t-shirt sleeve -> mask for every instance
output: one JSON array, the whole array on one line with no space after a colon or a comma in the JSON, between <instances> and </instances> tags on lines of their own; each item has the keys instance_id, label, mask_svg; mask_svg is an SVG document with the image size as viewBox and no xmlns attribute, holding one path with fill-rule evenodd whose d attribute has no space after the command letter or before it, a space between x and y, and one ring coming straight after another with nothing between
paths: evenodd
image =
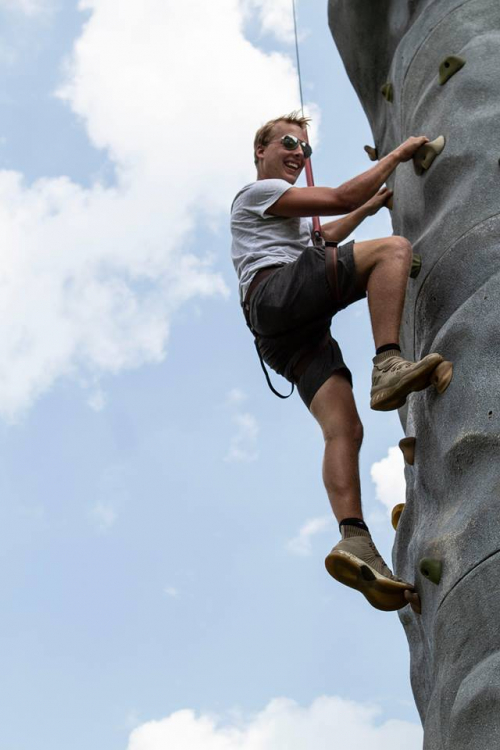
<instances>
[{"instance_id":1,"label":"t-shirt sleeve","mask_svg":"<svg viewBox=\"0 0 500 750\"><path fill-rule=\"evenodd\" d=\"M265 213L292 185L285 180L277 179L266 179L257 181L251 185L242 197L246 209L251 211L263 219L270 218L270 214Z\"/></svg>"}]
</instances>

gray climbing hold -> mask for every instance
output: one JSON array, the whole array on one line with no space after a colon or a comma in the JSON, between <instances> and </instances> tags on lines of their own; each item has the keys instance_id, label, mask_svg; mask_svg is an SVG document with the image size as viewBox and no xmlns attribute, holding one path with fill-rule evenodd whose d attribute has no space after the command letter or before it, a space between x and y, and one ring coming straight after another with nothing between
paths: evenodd
<instances>
[{"instance_id":1,"label":"gray climbing hold","mask_svg":"<svg viewBox=\"0 0 500 750\"><path fill-rule=\"evenodd\" d=\"M368 155L371 161L377 161L378 159L378 152L376 147L368 146L370 145L365 145L364 148L365 151Z\"/></svg>"},{"instance_id":2,"label":"gray climbing hold","mask_svg":"<svg viewBox=\"0 0 500 750\"><path fill-rule=\"evenodd\" d=\"M416 437L405 437L399 441L399 447L403 454L405 462L410 465L414 464Z\"/></svg>"},{"instance_id":3,"label":"gray climbing hold","mask_svg":"<svg viewBox=\"0 0 500 750\"><path fill-rule=\"evenodd\" d=\"M412 262L409 275L413 279L417 278L421 270L422 266L422 260L421 256L417 254L413 254L412 258Z\"/></svg>"},{"instance_id":4,"label":"gray climbing hold","mask_svg":"<svg viewBox=\"0 0 500 750\"><path fill-rule=\"evenodd\" d=\"M465 65L466 61L463 57L452 55L446 58L439 66L439 84L443 85L457 72Z\"/></svg>"},{"instance_id":5,"label":"gray climbing hold","mask_svg":"<svg viewBox=\"0 0 500 750\"><path fill-rule=\"evenodd\" d=\"M420 562L419 567L420 573L430 581L435 584L438 585L441 579L442 571L442 561L437 559L429 558L423 558Z\"/></svg>"},{"instance_id":6,"label":"gray climbing hold","mask_svg":"<svg viewBox=\"0 0 500 750\"><path fill-rule=\"evenodd\" d=\"M413 159L415 171L417 175L422 175L424 171L428 170L434 160L442 151L445 145L445 138L441 135L433 141L424 144L415 152Z\"/></svg>"},{"instance_id":7,"label":"gray climbing hold","mask_svg":"<svg viewBox=\"0 0 500 750\"><path fill-rule=\"evenodd\" d=\"M393 102L393 87L392 83L388 82L382 86L380 90L385 99L389 102Z\"/></svg>"}]
</instances>

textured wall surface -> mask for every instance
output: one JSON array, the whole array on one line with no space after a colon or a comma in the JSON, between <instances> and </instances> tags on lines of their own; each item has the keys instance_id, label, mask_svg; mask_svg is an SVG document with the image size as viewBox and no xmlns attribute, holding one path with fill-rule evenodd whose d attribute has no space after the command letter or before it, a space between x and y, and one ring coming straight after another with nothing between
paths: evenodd
<instances>
[{"instance_id":1,"label":"textured wall surface","mask_svg":"<svg viewBox=\"0 0 500 750\"><path fill-rule=\"evenodd\" d=\"M386 154L410 135L445 136L446 146L427 172L417 177L411 162L399 166L391 185L394 189L393 232L408 237L422 258L422 272L409 283L402 335L404 354L417 358L436 350L454 363L454 379L446 392L440 396L432 389L411 396L402 419L407 436L416 436L415 464L406 467L407 501L396 535L393 558L397 574L415 582L423 600L421 617L406 607L400 614L410 645L412 686L424 727L426 750L499 750L500 744L500 189L500 0L330 0L329 21L334 39L369 120L380 156ZM439 85L439 65L450 55L461 56L466 64L443 85ZM418 571L422 557L442 561L442 577L436 585ZM392 82L393 102L386 101L380 90L386 82Z\"/></svg>"}]
</instances>

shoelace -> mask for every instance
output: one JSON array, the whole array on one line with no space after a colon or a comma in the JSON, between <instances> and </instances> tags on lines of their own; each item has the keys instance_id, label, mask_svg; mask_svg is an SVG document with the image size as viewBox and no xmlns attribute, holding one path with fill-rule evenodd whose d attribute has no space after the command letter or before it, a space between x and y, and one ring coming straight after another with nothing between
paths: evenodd
<instances>
[{"instance_id":1,"label":"shoelace","mask_svg":"<svg viewBox=\"0 0 500 750\"><path fill-rule=\"evenodd\" d=\"M403 360L392 364L387 367L381 367L382 371L386 372L391 371L396 371L404 369L407 369L413 365L414 363Z\"/></svg>"},{"instance_id":2,"label":"shoelace","mask_svg":"<svg viewBox=\"0 0 500 750\"><path fill-rule=\"evenodd\" d=\"M374 562L378 562L378 566L372 565L379 573L387 577L397 581L401 580L394 575L387 566L371 539L368 543L374 555Z\"/></svg>"}]
</instances>

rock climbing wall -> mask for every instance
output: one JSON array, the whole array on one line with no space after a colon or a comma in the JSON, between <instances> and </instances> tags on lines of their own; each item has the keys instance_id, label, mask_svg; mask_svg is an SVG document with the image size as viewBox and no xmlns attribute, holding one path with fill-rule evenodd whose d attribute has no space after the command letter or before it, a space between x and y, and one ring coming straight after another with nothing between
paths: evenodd
<instances>
[{"instance_id":1,"label":"rock climbing wall","mask_svg":"<svg viewBox=\"0 0 500 750\"><path fill-rule=\"evenodd\" d=\"M410 239L423 262L419 276L409 282L402 334L405 356L419 358L435 350L454 362L454 380L441 396L433 388L411 396L401 417L407 437L415 437L413 464L406 464L407 499L396 533L393 560L398 575L415 582L422 599L422 615L417 615L408 607L399 613L410 644L412 686L425 731L424 750L498 750L500 743L500 200L500 0L329 0L329 23L335 41L370 122L379 158L411 135L444 136L445 147L429 167L417 174L412 162L399 166L391 185L394 189L393 231Z\"/></svg>"}]
</instances>

